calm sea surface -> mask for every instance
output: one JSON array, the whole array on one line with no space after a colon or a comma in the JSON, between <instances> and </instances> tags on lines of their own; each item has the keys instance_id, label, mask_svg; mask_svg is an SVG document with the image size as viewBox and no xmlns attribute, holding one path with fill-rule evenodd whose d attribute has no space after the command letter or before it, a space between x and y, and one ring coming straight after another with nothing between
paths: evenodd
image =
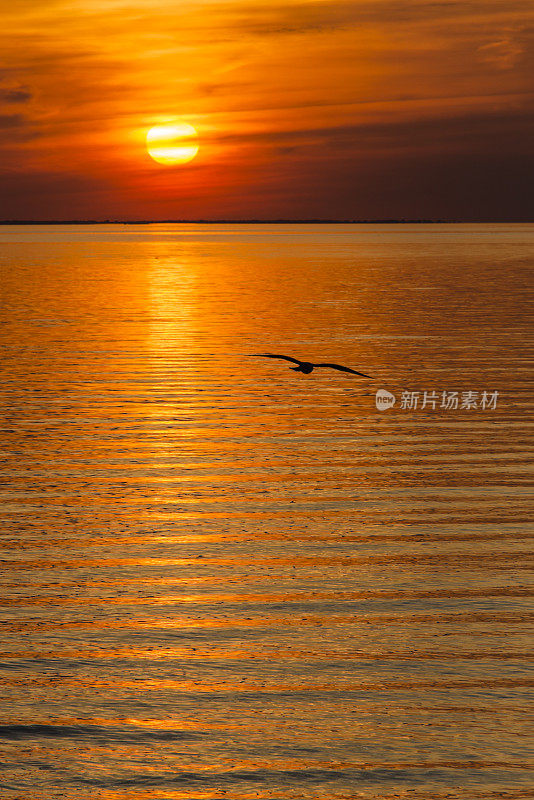
<instances>
[{"instance_id":1,"label":"calm sea surface","mask_svg":"<svg viewBox=\"0 0 534 800\"><path fill-rule=\"evenodd\" d=\"M178 225L1 226L2 565L0 796L12 800L340 800L380 798L483 800L532 797L532 719L527 714L532 690L532 482L528 467L533 425L527 294L534 261L534 225ZM324 368L306 376L290 371L288 362L247 357L264 351L342 363L373 376L371 380ZM395 394L395 406L379 412L374 403L377 388Z\"/></svg>"}]
</instances>

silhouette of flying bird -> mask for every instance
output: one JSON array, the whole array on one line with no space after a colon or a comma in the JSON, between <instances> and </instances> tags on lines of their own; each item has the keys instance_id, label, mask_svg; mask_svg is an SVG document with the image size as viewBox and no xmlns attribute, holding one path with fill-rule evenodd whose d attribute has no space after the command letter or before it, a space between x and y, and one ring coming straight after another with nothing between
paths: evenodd
<instances>
[{"instance_id":1,"label":"silhouette of flying bird","mask_svg":"<svg viewBox=\"0 0 534 800\"><path fill-rule=\"evenodd\" d=\"M280 359L288 361L299 365L295 367L290 367L293 371L297 371L306 374L310 374L314 368L330 368L368 378L372 378L364 373L358 372L352 369L342 365L331 363L315 363L303 361L287 356L276 354L265 353L263 354L252 354L252 356L264 357Z\"/></svg>"}]
</instances>

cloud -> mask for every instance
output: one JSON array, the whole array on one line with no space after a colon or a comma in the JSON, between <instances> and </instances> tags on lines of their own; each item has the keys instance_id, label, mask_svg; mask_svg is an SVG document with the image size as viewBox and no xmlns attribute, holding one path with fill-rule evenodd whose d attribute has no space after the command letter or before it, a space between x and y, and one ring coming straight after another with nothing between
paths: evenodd
<instances>
[{"instance_id":1,"label":"cloud","mask_svg":"<svg viewBox=\"0 0 534 800\"><path fill-rule=\"evenodd\" d=\"M503 12L503 0L491 0L466 2L462 0L448 0L440 2L435 0L370 0L313 0L313 2L281 3L254 3L244 2L205 4L214 20L224 19L229 28L233 25L249 35L264 36L329 31L366 25L378 25L382 27L391 27L397 24L409 24L419 28L462 19L468 24L475 24L482 19L498 18ZM508 13L513 12L514 6L520 8L523 0L512 0Z\"/></svg>"},{"instance_id":2,"label":"cloud","mask_svg":"<svg viewBox=\"0 0 534 800\"><path fill-rule=\"evenodd\" d=\"M17 114L4 114L0 116L0 129L9 129L18 128L25 125L26 121L23 115Z\"/></svg>"},{"instance_id":3,"label":"cloud","mask_svg":"<svg viewBox=\"0 0 534 800\"><path fill-rule=\"evenodd\" d=\"M17 113L15 114L0 114L0 143L4 144L13 145L34 139L39 135L28 119L22 114Z\"/></svg>"},{"instance_id":4,"label":"cloud","mask_svg":"<svg viewBox=\"0 0 534 800\"><path fill-rule=\"evenodd\" d=\"M385 151L389 153L423 151L428 152L461 152L475 156L479 153L498 152L507 147L513 152L529 152L534 134L534 112L517 110L513 111L477 111L417 119L399 120L392 119L382 122L367 122L343 124L326 127L310 127L297 130L268 130L256 132L236 132L213 136L216 141L275 148L279 154L301 156L308 154L323 161L324 155L342 158L352 154L355 158L366 152Z\"/></svg>"},{"instance_id":5,"label":"cloud","mask_svg":"<svg viewBox=\"0 0 534 800\"><path fill-rule=\"evenodd\" d=\"M504 71L514 67L520 55L524 52L524 48L518 42L512 33L510 33L499 40L480 46L477 51L481 60L493 64Z\"/></svg>"},{"instance_id":6,"label":"cloud","mask_svg":"<svg viewBox=\"0 0 534 800\"><path fill-rule=\"evenodd\" d=\"M13 89L0 87L0 102L11 104L16 104L28 102L32 98L32 94L28 91L24 89Z\"/></svg>"}]
</instances>

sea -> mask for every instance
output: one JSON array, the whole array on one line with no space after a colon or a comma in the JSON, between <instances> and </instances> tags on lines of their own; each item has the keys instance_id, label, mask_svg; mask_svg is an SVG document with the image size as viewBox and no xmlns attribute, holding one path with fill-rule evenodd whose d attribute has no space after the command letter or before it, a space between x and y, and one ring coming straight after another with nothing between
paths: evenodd
<instances>
[{"instance_id":1,"label":"sea","mask_svg":"<svg viewBox=\"0 0 534 800\"><path fill-rule=\"evenodd\" d=\"M0 797L5 800L510 800L534 797L532 730L532 463L532 316L528 301L534 258L534 224L162 224L4 225L0 227L1 317L1 644ZM346 366L370 378L322 365L308 374L292 370L296 363L255 353Z\"/></svg>"}]
</instances>

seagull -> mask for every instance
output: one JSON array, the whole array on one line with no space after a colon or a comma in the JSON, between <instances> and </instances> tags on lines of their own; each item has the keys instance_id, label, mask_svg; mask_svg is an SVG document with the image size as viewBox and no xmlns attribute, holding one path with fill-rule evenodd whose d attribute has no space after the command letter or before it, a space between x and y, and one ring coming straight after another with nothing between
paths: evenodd
<instances>
[{"instance_id":1,"label":"seagull","mask_svg":"<svg viewBox=\"0 0 534 800\"><path fill-rule=\"evenodd\" d=\"M331 363L315 363L303 361L283 355L267 353L261 354L252 354L252 356L274 358L285 360L299 365L295 367L289 367L294 371L301 372L305 374L310 374L314 369L319 367L330 368L368 378L372 378L364 373L358 372L348 367L342 365Z\"/></svg>"}]
</instances>

